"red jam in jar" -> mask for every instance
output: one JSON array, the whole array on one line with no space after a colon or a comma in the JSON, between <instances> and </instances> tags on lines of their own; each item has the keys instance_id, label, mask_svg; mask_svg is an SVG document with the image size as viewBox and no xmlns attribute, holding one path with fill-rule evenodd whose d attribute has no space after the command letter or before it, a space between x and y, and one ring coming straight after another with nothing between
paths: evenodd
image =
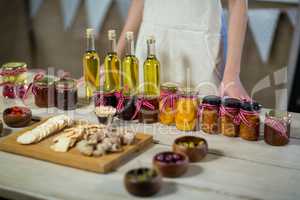
<instances>
[{"instance_id":1,"label":"red jam in jar","mask_svg":"<svg viewBox=\"0 0 300 200\"><path fill-rule=\"evenodd\" d=\"M138 119L140 123L154 123L158 122L159 106L159 98L158 96L146 95L139 95L137 98L135 105L136 105L136 109L135 114L133 117L134 119L137 113L138 115Z\"/></svg>"},{"instance_id":2,"label":"red jam in jar","mask_svg":"<svg viewBox=\"0 0 300 200\"><path fill-rule=\"evenodd\" d=\"M290 134L291 114L287 112L283 112L272 110L270 112L266 113L264 125L264 141L268 144L272 145L273 146L283 146L289 143Z\"/></svg>"},{"instance_id":3,"label":"red jam in jar","mask_svg":"<svg viewBox=\"0 0 300 200\"><path fill-rule=\"evenodd\" d=\"M124 96L122 95L118 97L118 103L117 107L118 113L118 117L123 120L133 120L133 117L135 113L136 107L135 108L136 97L134 96Z\"/></svg>"},{"instance_id":4,"label":"red jam in jar","mask_svg":"<svg viewBox=\"0 0 300 200\"><path fill-rule=\"evenodd\" d=\"M55 106L55 78L50 76L46 76L42 78L37 80L34 80L33 84L33 88L32 90L34 95L35 103L38 107L51 107Z\"/></svg>"},{"instance_id":5,"label":"red jam in jar","mask_svg":"<svg viewBox=\"0 0 300 200\"><path fill-rule=\"evenodd\" d=\"M94 94L94 101L95 107L100 106L111 106L115 108L117 107L117 98L114 92L106 92L102 90L98 91L97 90Z\"/></svg>"},{"instance_id":6,"label":"red jam in jar","mask_svg":"<svg viewBox=\"0 0 300 200\"><path fill-rule=\"evenodd\" d=\"M76 109L78 99L77 84L75 80L71 79L61 79L55 83L56 103L56 107L62 110L72 110Z\"/></svg>"}]
</instances>

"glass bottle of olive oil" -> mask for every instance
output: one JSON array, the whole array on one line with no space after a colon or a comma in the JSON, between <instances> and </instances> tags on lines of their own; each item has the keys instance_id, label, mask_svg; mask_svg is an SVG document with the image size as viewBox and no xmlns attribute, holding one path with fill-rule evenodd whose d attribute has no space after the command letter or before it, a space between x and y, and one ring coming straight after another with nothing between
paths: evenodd
<instances>
[{"instance_id":1,"label":"glass bottle of olive oil","mask_svg":"<svg viewBox=\"0 0 300 200\"><path fill-rule=\"evenodd\" d=\"M109 30L108 33L108 38L110 42L110 49L105 58L104 67L104 91L107 92L114 92L120 90L120 64L121 64L120 60L117 55L116 50L116 34L115 30Z\"/></svg>"},{"instance_id":2,"label":"glass bottle of olive oil","mask_svg":"<svg viewBox=\"0 0 300 200\"><path fill-rule=\"evenodd\" d=\"M93 96L94 91L99 90L100 88L100 60L95 48L95 35L94 30L90 28L86 30L86 49L85 53L83 57L83 69L85 85L85 100L90 101L92 96Z\"/></svg>"},{"instance_id":3,"label":"glass bottle of olive oil","mask_svg":"<svg viewBox=\"0 0 300 200\"><path fill-rule=\"evenodd\" d=\"M152 36L150 36L147 40L147 58L144 63L144 94L147 95L159 95L160 81L160 64L155 54L155 38Z\"/></svg>"},{"instance_id":4,"label":"glass bottle of olive oil","mask_svg":"<svg viewBox=\"0 0 300 200\"><path fill-rule=\"evenodd\" d=\"M125 96L129 96L135 94L138 86L139 80L139 66L138 64L139 62L137 58L134 54L134 36L133 32L127 32L126 35L126 54L124 58L123 59L122 65L121 84L123 93Z\"/></svg>"}]
</instances>

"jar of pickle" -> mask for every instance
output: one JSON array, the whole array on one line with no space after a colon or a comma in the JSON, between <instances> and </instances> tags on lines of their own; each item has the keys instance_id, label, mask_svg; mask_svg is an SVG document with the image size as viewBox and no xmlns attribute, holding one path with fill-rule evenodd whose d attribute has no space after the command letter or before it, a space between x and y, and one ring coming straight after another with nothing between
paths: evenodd
<instances>
[{"instance_id":1,"label":"jar of pickle","mask_svg":"<svg viewBox=\"0 0 300 200\"><path fill-rule=\"evenodd\" d=\"M103 90L99 90L101 91L96 91L94 94L94 103L96 107L101 105L102 106L111 106L115 108L117 107L117 102L118 104L117 98L114 92L107 92Z\"/></svg>"},{"instance_id":2,"label":"jar of pickle","mask_svg":"<svg viewBox=\"0 0 300 200\"><path fill-rule=\"evenodd\" d=\"M175 120L176 127L178 130L185 131L193 131L196 129L197 119L197 107L198 109L197 93L196 91L190 88L180 88L178 92L178 97L176 113Z\"/></svg>"},{"instance_id":3,"label":"jar of pickle","mask_svg":"<svg viewBox=\"0 0 300 200\"><path fill-rule=\"evenodd\" d=\"M44 76L42 77L34 80L33 83L32 91L34 95L35 103L38 107L51 107L55 106L55 78L51 76Z\"/></svg>"},{"instance_id":4,"label":"jar of pickle","mask_svg":"<svg viewBox=\"0 0 300 200\"><path fill-rule=\"evenodd\" d=\"M3 64L1 69L0 74L2 77L2 81L1 85L3 86L3 90L2 92L4 97L7 98L14 98L18 97L22 99L25 94L27 87L26 83L27 75L27 67L26 63L18 62L11 62Z\"/></svg>"},{"instance_id":5,"label":"jar of pickle","mask_svg":"<svg viewBox=\"0 0 300 200\"><path fill-rule=\"evenodd\" d=\"M222 134L229 137L237 137L239 134L239 124L236 120L238 116L241 104L240 100L232 98L226 98L220 107L220 129Z\"/></svg>"},{"instance_id":6,"label":"jar of pickle","mask_svg":"<svg viewBox=\"0 0 300 200\"><path fill-rule=\"evenodd\" d=\"M124 96L122 92L116 92L116 94L115 94L118 101L116 108L118 113L118 117L121 119L126 120L132 120L134 114L136 109L135 106L136 97L134 95L130 96L125 95Z\"/></svg>"},{"instance_id":7,"label":"jar of pickle","mask_svg":"<svg viewBox=\"0 0 300 200\"><path fill-rule=\"evenodd\" d=\"M77 86L77 82L75 80L71 79L61 79L55 83L56 103L56 107L62 110L72 110L76 109L78 98Z\"/></svg>"},{"instance_id":8,"label":"jar of pickle","mask_svg":"<svg viewBox=\"0 0 300 200\"><path fill-rule=\"evenodd\" d=\"M202 104L199 106L198 115L200 117L199 121L201 125L201 129L206 133L213 134L215 134L219 132L219 109L221 102L221 98L217 96L211 95L207 96L202 99Z\"/></svg>"},{"instance_id":9,"label":"jar of pickle","mask_svg":"<svg viewBox=\"0 0 300 200\"><path fill-rule=\"evenodd\" d=\"M289 143L290 134L291 114L287 112L284 112L272 110L270 112L266 113L264 125L264 141L268 144L275 146L283 146Z\"/></svg>"},{"instance_id":10,"label":"jar of pickle","mask_svg":"<svg viewBox=\"0 0 300 200\"><path fill-rule=\"evenodd\" d=\"M154 123L158 122L159 106L159 100L158 96L147 95L141 94L143 95L138 95L135 105L136 109L132 119L134 119L137 117L140 123L145 123L149 124L150 123Z\"/></svg>"},{"instance_id":11,"label":"jar of pickle","mask_svg":"<svg viewBox=\"0 0 300 200\"><path fill-rule=\"evenodd\" d=\"M243 102L241 105L240 111L238 116L240 124L239 131L239 136L244 139L246 140L253 141L257 141L259 138L259 133L260 121L259 114L261 107L258 103L254 102Z\"/></svg>"},{"instance_id":12,"label":"jar of pickle","mask_svg":"<svg viewBox=\"0 0 300 200\"><path fill-rule=\"evenodd\" d=\"M170 125L175 123L176 110L177 96L177 92L178 88L177 84L173 83L162 83L160 87L159 109L159 119L160 123L167 125Z\"/></svg>"}]
</instances>

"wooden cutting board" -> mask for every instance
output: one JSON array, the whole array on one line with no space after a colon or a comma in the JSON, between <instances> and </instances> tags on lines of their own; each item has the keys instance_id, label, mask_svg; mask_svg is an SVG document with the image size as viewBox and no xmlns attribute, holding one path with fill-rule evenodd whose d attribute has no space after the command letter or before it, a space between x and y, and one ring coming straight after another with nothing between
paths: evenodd
<instances>
[{"instance_id":1,"label":"wooden cutting board","mask_svg":"<svg viewBox=\"0 0 300 200\"><path fill-rule=\"evenodd\" d=\"M34 128L45 121L44 119L43 121L35 124L29 127L17 132L11 134L5 137L0 139L0 150L33 158L51 162L80 169L101 173L107 173L112 171L131 158L138 152L143 150L152 143L153 139L151 135L141 133L137 133L135 141L133 145L124 146L123 151L118 153L110 153L104 156L98 157L88 157L83 155L75 148L71 148L68 152L62 153L53 151L50 147L52 143L52 140L56 135L47 138L36 144L27 145L23 145L16 142L17 137L25 132Z\"/></svg>"}]
</instances>

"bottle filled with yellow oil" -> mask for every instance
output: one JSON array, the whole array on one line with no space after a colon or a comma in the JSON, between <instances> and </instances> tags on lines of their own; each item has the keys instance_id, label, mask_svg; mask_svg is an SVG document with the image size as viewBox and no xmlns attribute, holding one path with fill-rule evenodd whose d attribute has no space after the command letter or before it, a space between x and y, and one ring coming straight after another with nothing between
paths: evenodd
<instances>
[{"instance_id":1,"label":"bottle filled with yellow oil","mask_svg":"<svg viewBox=\"0 0 300 200\"><path fill-rule=\"evenodd\" d=\"M88 103L91 100L95 91L100 89L100 60L95 48L95 35L94 30L90 28L86 30L86 48L85 53L83 57L83 71L84 75L85 93L85 99Z\"/></svg>"},{"instance_id":2,"label":"bottle filled with yellow oil","mask_svg":"<svg viewBox=\"0 0 300 200\"><path fill-rule=\"evenodd\" d=\"M126 53L124 58L123 58L121 74L121 84L123 95L128 96L136 94L139 82L139 62L136 56L135 57L134 40L134 36L133 32L127 32L126 35Z\"/></svg>"},{"instance_id":3,"label":"bottle filled with yellow oil","mask_svg":"<svg viewBox=\"0 0 300 200\"><path fill-rule=\"evenodd\" d=\"M121 63L120 60L117 55L116 50L116 34L115 30L109 30L108 33L108 37L110 44L110 48L106 56L105 55L104 70L104 91L106 92L110 92L112 93L120 90L120 67Z\"/></svg>"},{"instance_id":4,"label":"bottle filled with yellow oil","mask_svg":"<svg viewBox=\"0 0 300 200\"><path fill-rule=\"evenodd\" d=\"M159 95L160 87L160 64L155 54L155 38L151 35L147 40L147 57L144 63L144 94L146 95L155 96Z\"/></svg>"}]
</instances>

